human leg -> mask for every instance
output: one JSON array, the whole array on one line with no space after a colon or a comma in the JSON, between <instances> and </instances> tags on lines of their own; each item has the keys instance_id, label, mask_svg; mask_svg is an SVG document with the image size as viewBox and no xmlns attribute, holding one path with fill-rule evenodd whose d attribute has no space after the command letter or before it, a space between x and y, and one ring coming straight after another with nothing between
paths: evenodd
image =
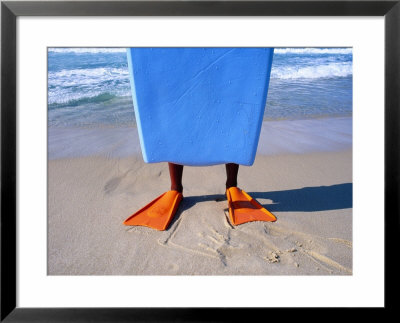
<instances>
[{"instance_id":1,"label":"human leg","mask_svg":"<svg viewBox=\"0 0 400 323\"><path fill-rule=\"evenodd\" d=\"M226 180L226 189L228 189L231 187L236 187L237 185L237 178L239 167L239 165L234 163L228 163L224 166L226 166L227 182Z\"/></svg>"},{"instance_id":2,"label":"human leg","mask_svg":"<svg viewBox=\"0 0 400 323\"><path fill-rule=\"evenodd\" d=\"M183 165L173 164L175 163L168 163L171 182L171 190L177 191L181 193L183 192L182 178L183 172Z\"/></svg>"}]
</instances>

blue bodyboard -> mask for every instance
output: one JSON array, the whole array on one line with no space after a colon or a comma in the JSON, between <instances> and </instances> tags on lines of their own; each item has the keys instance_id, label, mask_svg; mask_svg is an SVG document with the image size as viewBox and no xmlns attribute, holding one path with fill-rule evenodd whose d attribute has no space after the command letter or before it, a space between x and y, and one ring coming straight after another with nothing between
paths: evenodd
<instances>
[{"instance_id":1,"label":"blue bodyboard","mask_svg":"<svg viewBox=\"0 0 400 323\"><path fill-rule=\"evenodd\" d=\"M266 102L274 48L208 48L128 48L127 53L133 102L143 158L146 163L167 162L192 166L204 166L228 163L235 163L243 165L252 165L255 158Z\"/></svg>"}]
</instances>

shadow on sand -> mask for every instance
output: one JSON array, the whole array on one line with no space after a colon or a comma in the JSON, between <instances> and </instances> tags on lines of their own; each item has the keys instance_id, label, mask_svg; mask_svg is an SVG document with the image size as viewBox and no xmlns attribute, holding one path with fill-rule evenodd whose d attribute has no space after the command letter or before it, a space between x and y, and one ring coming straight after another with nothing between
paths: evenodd
<instances>
[{"instance_id":1,"label":"shadow on sand","mask_svg":"<svg viewBox=\"0 0 400 323\"><path fill-rule=\"evenodd\" d=\"M352 208L352 183L345 183L330 186L306 187L299 189L269 192L247 192L255 199L267 199L272 200L272 203L262 205L272 212L307 212L324 211L342 209Z\"/></svg>"},{"instance_id":2,"label":"shadow on sand","mask_svg":"<svg viewBox=\"0 0 400 323\"><path fill-rule=\"evenodd\" d=\"M248 194L261 203L260 199L266 199L271 200L271 203L262 205L271 211L286 212L310 212L352 208L352 183L346 183L329 186L307 187L299 189L263 192L248 192ZM211 195L193 196L185 197L182 202L179 208L181 212L194 206L195 204L208 201L219 201L226 200L225 194L213 194Z\"/></svg>"},{"instance_id":3,"label":"shadow on sand","mask_svg":"<svg viewBox=\"0 0 400 323\"><path fill-rule=\"evenodd\" d=\"M334 210L352 208L352 183L345 183L329 186L307 187L299 189L264 192L247 192L250 196L262 203L261 199L267 199L272 201L267 204L261 204L271 212L310 212ZM226 200L225 194L211 194L213 195L190 196L183 199L174 218L171 222L170 226L179 219L182 212L189 209L199 203L209 201L221 201Z\"/></svg>"}]
</instances>

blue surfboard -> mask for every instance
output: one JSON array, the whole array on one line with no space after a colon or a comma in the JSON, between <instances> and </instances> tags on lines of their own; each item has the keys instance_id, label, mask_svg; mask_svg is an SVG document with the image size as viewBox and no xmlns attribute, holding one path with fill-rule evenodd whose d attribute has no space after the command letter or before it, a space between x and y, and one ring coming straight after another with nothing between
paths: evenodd
<instances>
[{"instance_id":1,"label":"blue surfboard","mask_svg":"<svg viewBox=\"0 0 400 323\"><path fill-rule=\"evenodd\" d=\"M228 163L235 163L243 165L252 165L255 158L267 96L274 48L208 48L128 48L127 53L133 102L143 158L146 163L167 162L192 166L204 166Z\"/></svg>"}]
</instances>

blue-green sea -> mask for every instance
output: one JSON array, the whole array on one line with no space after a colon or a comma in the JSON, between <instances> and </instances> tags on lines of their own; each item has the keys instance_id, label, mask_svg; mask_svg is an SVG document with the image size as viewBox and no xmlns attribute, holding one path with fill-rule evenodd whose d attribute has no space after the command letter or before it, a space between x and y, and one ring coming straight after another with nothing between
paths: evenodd
<instances>
[{"instance_id":1,"label":"blue-green sea","mask_svg":"<svg viewBox=\"0 0 400 323\"><path fill-rule=\"evenodd\" d=\"M48 128L58 127L84 127L134 125L135 119L130 87L126 53L125 48L48 48ZM352 115L352 63L353 57L351 48L275 48L268 97L264 115L264 120L279 120L286 119L291 120L330 117L344 117Z\"/></svg>"}]
</instances>

